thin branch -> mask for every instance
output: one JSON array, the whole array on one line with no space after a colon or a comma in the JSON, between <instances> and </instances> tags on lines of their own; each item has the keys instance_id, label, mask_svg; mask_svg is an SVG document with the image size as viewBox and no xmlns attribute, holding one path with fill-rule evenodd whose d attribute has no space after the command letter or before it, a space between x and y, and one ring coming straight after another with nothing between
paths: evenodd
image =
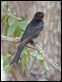
<instances>
[{"instance_id":1,"label":"thin branch","mask_svg":"<svg viewBox=\"0 0 62 82\"><path fill-rule=\"evenodd\" d=\"M37 42L35 45L35 46L38 51L42 56L48 64L52 66L54 69L59 71L60 73L61 71L61 67L57 64L50 58L45 54L43 50Z\"/></svg>"},{"instance_id":2,"label":"thin branch","mask_svg":"<svg viewBox=\"0 0 62 82\"><path fill-rule=\"evenodd\" d=\"M8 37L8 36L1 35L1 40L4 41L11 42L20 43L21 41L20 42L21 38L22 37L15 37L17 38L12 37ZM38 50L36 48L32 46L27 44L26 46L33 49Z\"/></svg>"},{"instance_id":3,"label":"thin branch","mask_svg":"<svg viewBox=\"0 0 62 82\"><path fill-rule=\"evenodd\" d=\"M61 72L61 67L57 64L50 58L45 54L43 50L38 43L34 43L36 44L33 46L27 44L26 46L33 49L37 50L39 53L40 54L41 54L43 58L44 58L46 62L56 70L60 72ZM2 35L1 36L1 40L3 41L16 42L18 42L16 43L20 42L21 38L22 37L16 38L9 37Z\"/></svg>"},{"instance_id":4,"label":"thin branch","mask_svg":"<svg viewBox=\"0 0 62 82\"><path fill-rule=\"evenodd\" d=\"M21 38L22 37L16 38L18 37L15 38L2 35L1 36L1 40L3 41L14 42L20 42Z\"/></svg>"}]
</instances>

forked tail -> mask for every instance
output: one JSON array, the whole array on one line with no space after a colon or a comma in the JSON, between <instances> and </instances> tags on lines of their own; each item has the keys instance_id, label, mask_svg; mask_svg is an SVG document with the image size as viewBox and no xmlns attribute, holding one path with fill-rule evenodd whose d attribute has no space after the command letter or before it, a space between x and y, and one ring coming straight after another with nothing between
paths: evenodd
<instances>
[{"instance_id":1,"label":"forked tail","mask_svg":"<svg viewBox=\"0 0 62 82\"><path fill-rule=\"evenodd\" d=\"M23 50L25 45L27 44L25 43L21 44L20 43L18 50L15 55L14 59L10 62L10 65L14 63L18 63L18 61Z\"/></svg>"}]
</instances>

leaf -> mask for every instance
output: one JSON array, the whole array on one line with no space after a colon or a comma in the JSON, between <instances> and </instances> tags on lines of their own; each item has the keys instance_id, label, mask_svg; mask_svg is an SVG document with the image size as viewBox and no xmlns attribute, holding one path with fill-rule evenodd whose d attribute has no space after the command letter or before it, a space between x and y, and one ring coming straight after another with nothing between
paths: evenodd
<instances>
[{"instance_id":1,"label":"leaf","mask_svg":"<svg viewBox=\"0 0 62 82\"><path fill-rule=\"evenodd\" d=\"M26 66L28 62L27 57L28 59L27 54L27 49L26 46L23 50L23 51L20 58L21 58L20 63L21 63L22 73L23 73L25 69L25 65Z\"/></svg>"},{"instance_id":2,"label":"leaf","mask_svg":"<svg viewBox=\"0 0 62 82\"><path fill-rule=\"evenodd\" d=\"M36 59L37 58L39 60L43 60L43 57L41 55L37 55Z\"/></svg>"},{"instance_id":3,"label":"leaf","mask_svg":"<svg viewBox=\"0 0 62 82\"><path fill-rule=\"evenodd\" d=\"M34 57L36 57L38 55L38 51L37 50L33 50L35 51L30 52L30 55Z\"/></svg>"},{"instance_id":4,"label":"leaf","mask_svg":"<svg viewBox=\"0 0 62 82\"><path fill-rule=\"evenodd\" d=\"M5 1L3 2L1 2L1 9L8 9L9 6L8 5Z\"/></svg>"},{"instance_id":5,"label":"leaf","mask_svg":"<svg viewBox=\"0 0 62 82\"><path fill-rule=\"evenodd\" d=\"M16 31L15 29L14 36L17 37L21 37L22 36L22 32L20 28L17 26Z\"/></svg>"},{"instance_id":6,"label":"leaf","mask_svg":"<svg viewBox=\"0 0 62 82\"><path fill-rule=\"evenodd\" d=\"M18 25L24 32L26 28L28 24L28 22L26 21L21 21L23 22L18 22Z\"/></svg>"},{"instance_id":7,"label":"leaf","mask_svg":"<svg viewBox=\"0 0 62 82\"><path fill-rule=\"evenodd\" d=\"M4 9L7 4L6 2L1 2L1 9Z\"/></svg>"},{"instance_id":8,"label":"leaf","mask_svg":"<svg viewBox=\"0 0 62 82\"><path fill-rule=\"evenodd\" d=\"M7 32L7 36L9 36L13 35L13 34L15 31L17 26L15 25L17 24L13 24L10 26L9 27Z\"/></svg>"},{"instance_id":9,"label":"leaf","mask_svg":"<svg viewBox=\"0 0 62 82\"><path fill-rule=\"evenodd\" d=\"M3 62L3 66L7 65L8 63L11 59L11 55L9 54L8 54L4 57Z\"/></svg>"},{"instance_id":10,"label":"leaf","mask_svg":"<svg viewBox=\"0 0 62 82\"><path fill-rule=\"evenodd\" d=\"M18 17L9 11L8 14L9 16L15 18L15 19L20 21L21 19L22 18Z\"/></svg>"},{"instance_id":11,"label":"leaf","mask_svg":"<svg viewBox=\"0 0 62 82\"><path fill-rule=\"evenodd\" d=\"M9 16L6 16L6 25L4 35L7 36L7 33L9 26L8 22Z\"/></svg>"},{"instance_id":12,"label":"leaf","mask_svg":"<svg viewBox=\"0 0 62 82\"><path fill-rule=\"evenodd\" d=\"M7 15L6 22L6 26L4 35L9 36L10 36L15 32L17 25L17 24L14 19L8 16Z\"/></svg>"},{"instance_id":13,"label":"leaf","mask_svg":"<svg viewBox=\"0 0 62 82\"><path fill-rule=\"evenodd\" d=\"M48 64L43 60L41 60L39 61L41 65L42 65L47 69L45 70L49 70Z\"/></svg>"},{"instance_id":14,"label":"leaf","mask_svg":"<svg viewBox=\"0 0 62 82\"><path fill-rule=\"evenodd\" d=\"M44 61L44 65L46 69L46 70L50 70L47 63Z\"/></svg>"},{"instance_id":15,"label":"leaf","mask_svg":"<svg viewBox=\"0 0 62 82\"><path fill-rule=\"evenodd\" d=\"M44 60L39 60L40 64L44 66Z\"/></svg>"},{"instance_id":16,"label":"leaf","mask_svg":"<svg viewBox=\"0 0 62 82\"><path fill-rule=\"evenodd\" d=\"M12 25L15 24L15 22L14 18L10 17L9 16L8 23L10 27Z\"/></svg>"}]
</instances>

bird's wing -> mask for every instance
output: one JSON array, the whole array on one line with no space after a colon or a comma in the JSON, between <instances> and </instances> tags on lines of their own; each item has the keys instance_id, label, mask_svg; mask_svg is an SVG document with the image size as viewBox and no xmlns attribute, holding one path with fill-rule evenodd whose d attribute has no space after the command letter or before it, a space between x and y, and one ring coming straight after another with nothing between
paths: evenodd
<instances>
[{"instance_id":1,"label":"bird's wing","mask_svg":"<svg viewBox=\"0 0 62 82\"><path fill-rule=\"evenodd\" d=\"M44 24L44 22L40 22L36 23L31 25L31 24L28 25L21 39L21 41L23 41L27 38L28 38L33 35L34 38L34 34L37 33L38 29L40 32L43 28Z\"/></svg>"},{"instance_id":2,"label":"bird's wing","mask_svg":"<svg viewBox=\"0 0 62 82\"><path fill-rule=\"evenodd\" d=\"M32 26L32 28L27 28L30 27L31 25L28 25L28 26L24 33L22 37L22 41L20 45L19 44L18 49L20 49L21 44L25 44L26 43L30 40L34 38L34 36L40 32L43 28L44 24L44 22L39 22L33 25Z\"/></svg>"}]
</instances>

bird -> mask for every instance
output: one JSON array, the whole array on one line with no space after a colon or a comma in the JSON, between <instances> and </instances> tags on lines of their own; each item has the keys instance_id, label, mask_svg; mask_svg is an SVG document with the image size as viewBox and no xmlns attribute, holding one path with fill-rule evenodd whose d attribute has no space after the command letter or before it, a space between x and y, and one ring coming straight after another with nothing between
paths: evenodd
<instances>
[{"instance_id":1,"label":"bird","mask_svg":"<svg viewBox=\"0 0 62 82\"><path fill-rule=\"evenodd\" d=\"M20 56L24 48L29 41L32 41L32 39L37 37L42 30L43 30L44 24L43 17L44 19L44 13L42 12L36 12L33 18L29 24L27 26L23 34L21 39L21 43L18 47L18 49L13 59L10 63L10 65L16 63L18 63Z\"/></svg>"}]
</instances>

